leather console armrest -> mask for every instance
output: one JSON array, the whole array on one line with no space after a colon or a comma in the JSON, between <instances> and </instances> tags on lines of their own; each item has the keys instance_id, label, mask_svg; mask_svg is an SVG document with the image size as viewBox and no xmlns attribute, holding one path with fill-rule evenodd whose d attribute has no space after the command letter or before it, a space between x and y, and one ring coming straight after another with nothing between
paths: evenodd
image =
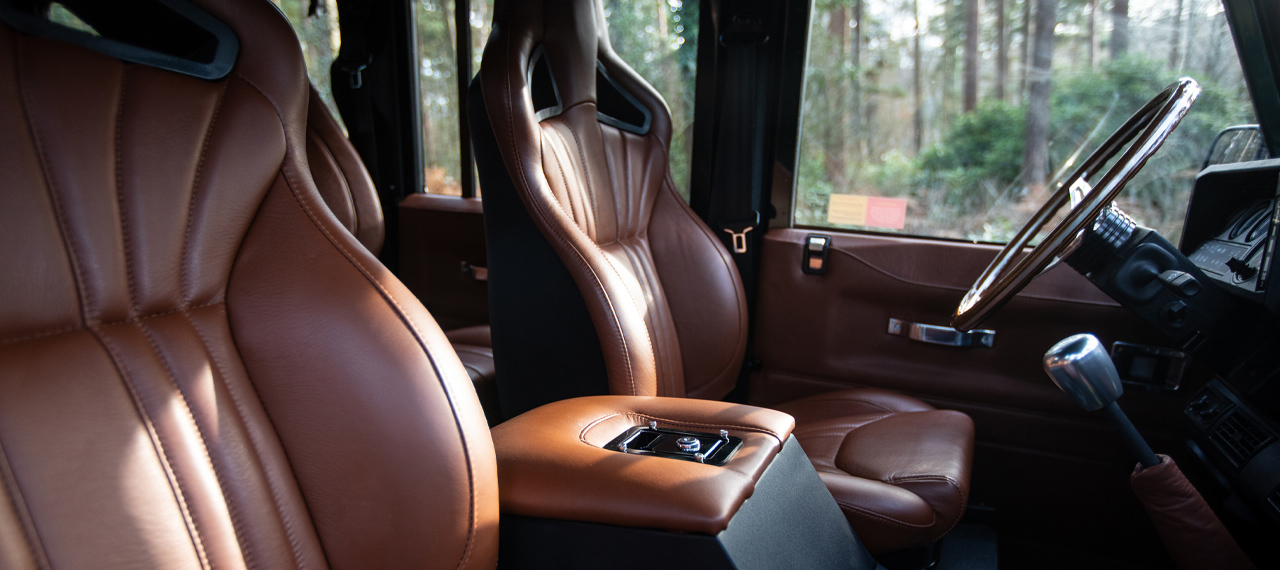
<instances>
[{"instance_id":1,"label":"leather console armrest","mask_svg":"<svg viewBox=\"0 0 1280 570\"><path fill-rule=\"evenodd\" d=\"M532 410L494 427L492 433L497 455L501 511L507 514L716 535L722 531L747 498L751 496L762 473L782 447L794 427L794 419L785 413L746 405L692 399L624 396L597 396L558 401ZM661 457L628 454L602 449L614 438L633 426L645 425L655 420L659 427L715 433L722 428L743 440L743 446L726 465L715 466Z\"/></svg>"}]
</instances>

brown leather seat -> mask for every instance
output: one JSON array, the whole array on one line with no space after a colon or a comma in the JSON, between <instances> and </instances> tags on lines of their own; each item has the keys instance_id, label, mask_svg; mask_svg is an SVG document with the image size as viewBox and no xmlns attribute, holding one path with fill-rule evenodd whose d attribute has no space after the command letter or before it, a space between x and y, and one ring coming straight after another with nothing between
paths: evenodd
<instances>
[{"instance_id":1,"label":"brown leather seat","mask_svg":"<svg viewBox=\"0 0 1280 570\"><path fill-rule=\"evenodd\" d=\"M284 18L269 2L258 0L196 0L196 4L236 32L240 48L229 76L209 81L119 60L72 44L26 35L0 25L0 277L0 568L492 568L496 565L498 508L495 459L485 420L463 367L426 309L327 211L305 165L307 85L297 41ZM125 4L112 14L149 9L152 3ZM73 12L81 0L61 0Z\"/></svg>"},{"instance_id":2,"label":"brown leather seat","mask_svg":"<svg viewBox=\"0 0 1280 570\"><path fill-rule=\"evenodd\" d=\"M383 214L376 189L361 158L325 105L313 85L310 90L306 135L306 148L309 167L318 190L325 203L344 228L375 256L380 254L384 238ZM472 380L491 425L500 419L489 328L486 324L445 332Z\"/></svg>"},{"instance_id":3,"label":"brown leather seat","mask_svg":"<svg viewBox=\"0 0 1280 570\"><path fill-rule=\"evenodd\" d=\"M723 399L739 375L747 338L746 302L737 269L722 244L676 193L667 167L672 122L662 97L614 54L610 45L600 0L498 0L479 78L472 84L472 129L485 199L493 339L504 409L509 415L563 397L602 393ZM973 445L973 424L963 413L937 410L913 398L880 390L847 390L794 402L779 408L796 416L796 434L854 528L873 552L891 551L936 540L957 522L965 509Z\"/></svg>"}]
</instances>

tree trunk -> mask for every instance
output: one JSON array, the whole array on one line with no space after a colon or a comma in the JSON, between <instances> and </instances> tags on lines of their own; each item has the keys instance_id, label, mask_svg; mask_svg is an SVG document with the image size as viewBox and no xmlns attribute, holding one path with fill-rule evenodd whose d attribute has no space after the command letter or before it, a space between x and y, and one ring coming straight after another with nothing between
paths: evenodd
<instances>
[{"instance_id":1,"label":"tree trunk","mask_svg":"<svg viewBox=\"0 0 1280 570\"><path fill-rule=\"evenodd\" d=\"M827 177L832 183L836 193L843 193L847 191L847 141L851 134L845 127L844 117L848 114L846 97L847 83L842 72L838 72L833 81L829 81L827 89L827 103L830 107L832 120L826 127L827 135L827 151L825 155L824 166ZM837 51L836 60L840 64L836 69L842 69L845 58L845 50L848 20L845 6L839 6L832 12L827 28L827 32Z\"/></svg>"},{"instance_id":2,"label":"tree trunk","mask_svg":"<svg viewBox=\"0 0 1280 570\"><path fill-rule=\"evenodd\" d=\"M980 29L979 22L980 0L965 0L965 23L964 27L965 41L963 69L963 111L968 112L975 108L977 101L977 87L978 49Z\"/></svg>"},{"instance_id":3,"label":"tree trunk","mask_svg":"<svg viewBox=\"0 0 1280 570\"><path fill-rule=\"evenodd\" d=\"M1037 201L1044 191L1048 157L1047 148L1050 107L1050 89L1052 57L1054 45L1054 33L1058 0L1036 0L1035 41L1033 60L1033 67L1029 72L1029 91L1026 120L1024 155L1024 182L1029 190L1028 195Z\"/></svg>"},{"instance_id":4,"label":"tree trunk","mask_svg":"<svg viewBox=\"0 0 1280 570\"><path fill-rule=\"evenodd\" d=\"M1089 14L1087 26L1088 54L1088 67L1091 71L1096 63L1096 15L1098 7L1098 0L1089 0Z\"/></svg>"},{"instance_id":5,"label":"tree trunk","mask_svg":"<svg viewBox=\"0 0 1280 570\"><path fill-rule=\"evenodd\" d=\"M1113 29L1110 41L1110 55L1113 60L1123 57L1128 51L1130 37L1129 26L1129 0L1114 0L1112 12L1112 19Z\"/></svg>"},{"instance_id":6,"label":"tree trunk","mask_svg":"<svg viewBox=\"0 0 1280 570\"><path fill-rule=\"evenodd\" d=\"M1183 0L1177 0L1175 11L1173 17L1171 43L1169 62L1169 67L1172 71L1178 69L1180 65L1180 55L1181 31L1182 23L1181 18L1184 6Z\"/></svg>"},{"instance_id":7,"label":"tree trunk","mask_svg":"<svg viewBox=\"0 0 1280 570\"><path fill-rule=\"evenodd\" d=\"M996 79L994 95L997 100L1004 100L1009 66L1008 50L1009 46L1006 40L1006 11L1005 0L995 0L997 13L996 35L997 59Z\"/></svg>"},{"instance_id":8,"label":"tree trunk","mask_svg":"<svg viewBox=\"0 0 1280 570\"><path fill-rule=\"evenodd\" d=\"M914 148L916 156L920 153L923 143L923 122L922 89L921 81L922 71L921 34L919 24L919 0L914 0L912 5L914 22L913 55L913 91L914 109L913 122Z\"/></svg>"},{"instance_id":9,"label":"tree trunk","mask_svg":"<svg viewBox=\"0 0 1280 570\"><path fill-rule=\"evenodd\" d=\"M1022 38L1021 53L1021 76L1019 88L1019 102L1025 102L1028 86L1028 73L1031 66L1030 58L1031 32L1032 28L1031 19L1031 11L1030 7L1033 0L1022 0L1022 17L1021 34Z\"/></svg>"},{"instance_id":10,"label":"tree trunk","mask_svg":"<svg viewBox=\"0 0 1280 570\"><path fill-rule=\"evenodd\" d=\"M855 136L855 152L858 159L854 164L860 164L860 160L864 155L867 132L864 111L864 98L862 82L863 72L862 68L863 64L864 16L864 0L854 0L854 31L851 45L853 77L852 75L853 97L852 114Z\"/></svg>"}]
</instances>

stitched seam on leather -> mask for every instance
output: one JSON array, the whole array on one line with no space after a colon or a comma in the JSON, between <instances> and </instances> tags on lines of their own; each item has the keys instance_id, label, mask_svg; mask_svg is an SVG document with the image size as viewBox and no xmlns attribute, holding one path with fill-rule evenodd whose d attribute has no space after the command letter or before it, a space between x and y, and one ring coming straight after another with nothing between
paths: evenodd
<instances>
[{"instance_id":1,"label":"stitched seam on leather","mask_svg":"<svg viewBox=\"0 0 1280 570\"><path fill-rule=\"evenodd\" d=\"M196 169L191 185L184 236L182 262L181 268L182 306L186 306L192 299L195 293L191 290L190 278L188 270L191 253L191 237L197 196L199 189L199 184L203 173L209 145L229 89L230 81L223 81L221 90L212 115L205 131Z\"/></svg>"},{"instance_id":2,"label":"stitched seam on leather","mask_svg":"<svg viewBox=\"0 0 1280 570\"><path fill-rule=\"evenodd\" d=\"M586 439L586 434L596 426L603 422L613 418L623 416L621 413L613 413L596 419L590 422L585 426L582 429L579 434L579 439L584 443L588 443Z\"/></svg>"},{"instance_id":3,"label":"stitched seam on leather","mask_svg":"<svg viewBox=\"0 0 1280 570\"><path fill-rule=\"evenodd\" d=\"M888 515L874 511L864 507L837 500L836 502L843 508L849 509L886 522L900 526L923 529L932 527L936 523L937 513L932 513L935 519L935 523L923 524L915 524L900 520Z\"/></svg>"},{"instance_id":4,"label":"stitched seam on leather","mask_svg":"<svg viewBox=\"0 0 1280 570\"><path fill-rule=\"evenodd\" d=\"M35 525L11 466L4 445L0 441L0 483L9 497L19 523L24 539L37 567L42 570L47 570L51 568L44 544Z\"/></svg>"},{"instance_id":5,"label":"stitched seam on leather","mask_svg":"<svg viewBox=\"0 0 1280 570\"><path fill-rule=\"evenodd\" d=\"M598 227L596 223L599 214L595 198L590 172L588 168L583 145L576 131L566 124L565 126L573 137L575 144L581 163L581 167L587 190L586 194L590 208L590 213L589 217L593 231L598 236ZM617 228L616 220L617 208L615 203L614 213L615 215L615 237Z\"/></svg>"},{"instance_id":6,"label":"stitched seam on leather","mask_svg":"<svg viewBox=\"0 0 1280 570\"><path fill-rule=\"evenodd\" d=\"M26 81L23 81L25 54L25 42L20 34L12 34L14 46L14 75L20 94L20 102L31 140L38 156L47 194L53 206L55 216L76 284L81 316L84 326L96 316L92 313L93 297L89 289L80 264L80 256L73 236L68 228L69 224L59 193L55 188L56 184L36 121L28 103L30 96Z\"/></svg>"},{"instance_id":7,"label":"stitched seam on leather","mask_svg":"<svg viewBox=\"0 0 1280 570\"><path fill-rule=\"evenodd\" d=\"M634 249L635 239L627 238L616 243L622 249L637 277L636 281L640 288L645 302L646 308L657 304L658 296L653 285L651 275L643 261L642 255ZM663 346L663 357L661 363L658 358L659 342L659 335L650 332L657 332L658 322L658 317L653 310L641 310L645 317L645 327L650 339L650 347L653 352L655 363L655 372L659 366L665 371L664 378L666 393L661 395L670 397L675 396L674 375L672 364L667 356L670 352Z\"/></svg>"},{"instance_id":8,"label":"stitched seam on leather","mask_svg":"<svg viewBox=\"0 0 1280 570\"><path fill-rule=\"evenodd\" d=\"M194 428L203 457L207 462L217 484L229 517L246 568L252 569L256 567L244 536L241 519L237 507L228 499L223 475L214 463L210 454L204 428L191 409L189 400L177 379L176 371L157 343L154 335L143 321L136 324L146 338L158 360L163 364L183 410Z\"/></svg>"},{"instance_id":9,"label":"stitched seam on leather","mask_svg":"<svg viewBox=\"0 0 1280 570\"><path fill-rule=\"evenodd\" d=\"M354 193L351 189L347 176L331 147L326 139L318 131L308 126L307 131L316 133L317 146L321 149L338 170L338 176L336 177L351 205L353 216L351 232L353 236L357 236L360 229L360 218Z\"/></svg>"},{"instance_id":10,"label":"stitched seam on leather","mask_svg":"<svg viewBox=\"0 0 1280 570\"><path fill-rule=\"evenodd\" d=\"M696 217L681 196L676 192L669 165L664 180L664 186L676 201L679 209L684 212L715 248L727 272L732 272L731 265L732 261L727 255L720 240L712 234L701 219ZM745 311L738 311L738 329L740 333L738 343L747 343L747 336L743 323L745 316ZM735 367L741 369L742 363L731 357L718 374L713 378L719 378L723 376ZM745 293L740 279L734 279L733 284L739 298L745 297ZM649 136L660 142L658 147L667 155L669 164L669 154L656 136L651 133ZM686 377L686 391L688 380Z\"/></svg>"},{"instance_id":11,"label":"stitched seam on leather","mask_svg":"<svg viewBox=\"0 0 1280 570\"><path fill-rule=\"evenodd\" d=\"M167 477L177 505L187 527L188 533L202 568L212 570L195 522L189 511L178 475L173 469L158 432L145 408L140 395L133 383L127 367L114 346L97 328L92 327L88 329L108 353L122 382L133 401L134 407L149 435L163 471Z\"/></svg>"},{"instance_id":12,"label":"stitched seam on leather","mask_svg":"<svg viewBox=\"0 0 1280 570\"><path fill-rule=\"evenodd\" d=\"M460 419L456 411L455 400L439 368L427 347L425 341L413 320L381 283L361 265L320 222L315 214L298 193L289 175L288 162L288 139L286 135L286 155L279 172L295 201L307 217L337 251L341 253L348 261L379 293L394 310L421 348L436 377L450 405L450 410L453 414L466 464L469 496L469 511L470 523L468 527L466 546L457 568L464 567L473 547L475 531L477 525L475 479L473 464L470 454L470 447ZM250 80L236 72L235 76L257 91L274 109L283 131L287 132L287 127L282 114L276 103Z\"/></svg>"},{"instance_id":13,"label":"stitched seam on leather","mask_svg":"<svg viewBox=\"0 0 1280 570\"><path fill-rule=\"evenodd\" d=\"M558 226L551 222L539 201L530 197L528 203L532 205L530 215L536 214L548 230L548 235L554 238L575 255L578 262L596 282L597 288L605 299L614 322L614 335L623 348L622 353L631 395L636 395L634 372L625 335L621 334L621 324L612 300L599 277L586 260L584 254L560 233ZM510 75L504 77L505 89L502 96L507 106L507 116L515 117L513 98L511 94ZM521 155L515 140L514 121L507 121L509 140L513 155L518 159ZM517 167L515 169L527 194L532 195L532 188L523 169ZM511 52L511 38L507 36L507 53Z\"/></svg>"},{"instance_id":14,"label":"stitched seam on leather","mask_svg":"<svg viewBox=\"0 0 1280 570\"><path fill-rule=\"evenodd\" d=\"M127 85L128 72L131 66L123 65L121 71L120 90L116 120L114 157L115 171L115 191L118 211L121 227L122 242L126 272L129 306L128 315L131 319L138 310L135 288L136 284L133 267L133 261L132 243L123 189L123 174L121 150L123 143L123 122Z\"/></svg>"},{"instance_id":15,"label":"stitched seam on leather","mask_svg":"<svg viewBox=\"0 0 1280 570\"><path fill-rule=\"evenodd\" d=\"M565 190L565 200L569 203L562 205L562 209L567 209L566 213L570 218L574 218L574 194L571 187L570 180L565 171L564 166L565 159L561 159L554 140L550 140L546 146L549 148L551 158L554 162L560 175L562 185ZM582 222L585 226L587 222L584 215ZM552 194L554 197L554 190Z\"/></svg>"},{"instance_id":16,"label":"stitched seam on leather","mask_svg":"<svg viewBox=\"0 0 1280 570\"><path fill-rule=\"evenodd\" d=\"M266 465L263 461L263 478L269 490L290 546L297 569L303 567L301 549L298 543L295 529L288 518L284 516L284 508L279 489L273 478L266 473ZM249 432L247 417L242 399L232 385L224 380L222 384L230 396L232 408L246 428L246 439L252 452L261 460L262 454L257 443ZM191 311L182 311L182 314L190 324L200 339L218 376L224 379L228 378L221 360L211 348L212 344L203 330L192 316ZM254 387L250 379L248 383L251 389ZM207 305L201 308L212 307L216 305ZM272 434L276 433L272 424ZM270 425L270 417L267 420Z\"/></svg>"},{"instance_id":17,"label":"stitched seam on leather","mask_svg":"<svg viewBox=\"0 0 1280 570\"><path fill-rule=\"evenodd\" d=\"M134 323L138 323L148 319L170 315L189 310L195 310L218 305L224 301L216 301L207 304L143 315L139 315L129 319L112 321L99 323L99 326L110 326ZM0 345L11 344L85 329L85 327L79 324L69 326L49 331L45 331L12 338L0 339Z\"/></svg>"},{"instance_id":18,"label":"stitched seam on leather","mask_svg":"<svg viewBox=\"0 0 1280 570\"><path fill-rule=\"evenodd\" d=\"M965 494L958 482L947 476L924 474L915 474L896 477L886 481L891 483L906 482L911 482L917 480L923 480L942 481L947 483L956 493L962 506L967 504L967 499ZM943 536L958 524L962 516L957 516L951 524L936 536ZM934 511L935 521L938 519L938 511L930 504L931 509ZM963 514L963 506L960 513Z\"/></svg>"}]
</instances>

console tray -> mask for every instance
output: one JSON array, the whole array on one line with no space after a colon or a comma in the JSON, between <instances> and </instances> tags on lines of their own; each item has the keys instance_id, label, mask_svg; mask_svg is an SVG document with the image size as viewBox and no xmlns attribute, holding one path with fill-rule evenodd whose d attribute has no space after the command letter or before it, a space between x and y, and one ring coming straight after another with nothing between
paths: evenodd
<instances>
[{"instance_id":1,"label":"console tray","mask_svg":"<svg viewBox=\"0 0 1280 570\"><path fill-rule=\"evenodd\" d=\"M723 431L719 434L675 430L657 427L655 422L651 422L649 426L637 426L627 430L608 443L604 448L608 450L639 455L650 455L718 466L726 464L742 445L742 440Z\"/></svg>"}]
</instances>

